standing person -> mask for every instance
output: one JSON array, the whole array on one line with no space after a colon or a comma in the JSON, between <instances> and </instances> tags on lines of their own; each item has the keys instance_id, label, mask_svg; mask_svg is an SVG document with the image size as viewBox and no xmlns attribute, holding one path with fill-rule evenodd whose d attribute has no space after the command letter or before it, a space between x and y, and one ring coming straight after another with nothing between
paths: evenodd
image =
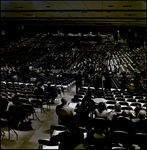
<instances>
[{"instance_id":1,"label":"standing person","mask_svg":"<svg viewBox=\"0 0 147 150\"><path fill-rule=\"evenodd\" d=\"M94 79L94 83L95 91L97 90L101 83L101 79L99 75L96 75Z\"/></svg>"},{"instance_id":2,"label":"standing person","mask_svg":"<svg viewBox=\"0 0 147 150\"><path fill-rule=\"evenodd\" d=\"M143 92L144 81L142 76L141 78L140 76L139 85L139 91L142 92Z\"/></svg>"},{"instance_id":3,"label":"standing person","mask_svg":"<svg viewBox=\"0 0 147 150\"><path fill-rule=\"evenodd\" d=\"M136 92L138 92L139 88L139 74L137 72L135 75L134 81L134 85L136 89Z\"/></svg>"},{"instance_id":4,"label":"standing person","mask_svg":"<svg viewBox=\"0 0 147 150\"><path fill-rule=\"evenodd\" d=\"M82 76L80 70L76 76L76 93L78 93L78 89L81 88L82 84Z\"/></svg>"},{"instance_id":5,"label":"standing person","mask_svg":"<svg viewBox=\"0 0 147 150\"><path fill-rule=\"evenodd\" d=\"M121 92L125 89L126 83L126 72L123 72L121 83Z\"/></svg>"},{"instance_id":6,"label":"standing person","mask_svg":"<svg viewBox=\"0 0 147 150\"><path fill-rule=\"evenodd\" d=\"M55 87L52 87L50 82L48 82L47 85L48 85L45 89L44 91L47 97L47 98L51 98L51 103L54 103L55 99L57 96L57 89L56 91Z\"/></svg>"},{"instance_id":7,"label":"standing person","mask_svg":"<svg viewBox=\"0 0 147 150\"><path fill-rule=\"evenodd\" d=\"M106 78L104 86L105 86L105 89L110 89L111 87L111 78L109 72L106 73Z\"/></svg>"}]
</instances>

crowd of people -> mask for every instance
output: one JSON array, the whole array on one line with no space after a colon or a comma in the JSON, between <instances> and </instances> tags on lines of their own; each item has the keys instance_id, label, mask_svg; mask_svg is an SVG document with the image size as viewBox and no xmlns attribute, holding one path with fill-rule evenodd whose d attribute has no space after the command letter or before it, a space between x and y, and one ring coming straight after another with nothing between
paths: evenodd
<instances>
[{"instance_id":1,"label":"crowd of people","mask_svg":"<svg viewBox=\"0 0 147 150\"><path fill-rule=\"evenodd\" d=\"M67 148L76 149L94 149L98 148L105 149L109 149L113 147L122 147L128 149L135 149L135 148L132 143L133 143L134 138L133 137L136 132L145 133L146 135L146 127L147 123L146 118L146 110L142 108L138 104L136 107L133 111L126 110L122 110L120 104L118 103L115 104L115 109L111 111L108 111L106 107L106 103L102 102L101 102L97 105L95 105L93 101L88 97L91 93L88 93L86 99L82 101L83 102L77 104L75 109L69 106L66 99L64 98L61 99L61 104L56 106L56 114L58 115L59 123L60 125L64 125L67 129L67 131L59 133L59 134L54 136L48 141L46 141L45 145L58 145L58 142L60 142L59 147L61 149L69 149ZM112 136L112 132L117 130L120 131L129 133L130 139L122 145L121 146L116 142L113 143ZM105 121L104 124L97 124L97 123L93 121L93 119L97 120L98 119ZM142 148L146 148L141 145L139 145L141 149ZM85 138L84 133L86 133L86 137Z\"/></svg>"}]
</instances>

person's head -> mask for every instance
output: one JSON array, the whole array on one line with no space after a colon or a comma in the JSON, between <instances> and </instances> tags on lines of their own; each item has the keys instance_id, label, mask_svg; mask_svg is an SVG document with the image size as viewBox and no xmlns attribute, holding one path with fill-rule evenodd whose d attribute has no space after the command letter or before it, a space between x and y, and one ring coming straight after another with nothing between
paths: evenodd
<instances>
[{"instance_id":1,"label":"person's head","mask_svg":"<svg viewBox=\"0 0 147 150\"><path fill-rule=\"evenodd\" d=\"M67 104L67 100L63 98L61 98L61 101L63 105Z\"/></svg>"},{"instance_id":2,"label":"person's head","mask_svg":"<svg viewBox=\"0 0 147 150\"><path fill-rule=\"evenodd\" d=\"M115 111L120 112L121 110L121 105L118 103L116 103L115 106Z\"/></svg>"},{"instance_id":3,"label":"person's head","mask_svg":"<svg viewBox=\"0 0 147 150\"><path fill-rule=\"evenodd\" d=\"M145 119L146 117L146 111L144 110L140 110L139 113L139 118L141 119Z\"/></svg>"},{"instance_id":4,"label":"person's head","mask_svg":"<svg viewBox=\"0 0 147 150\"><path fill-rule=\"evenodd\" d=\"M99 112L102 113L105 109L106 111L106 104L104 102L100 102L98 108Z\"/></svg>"}]
</instances>

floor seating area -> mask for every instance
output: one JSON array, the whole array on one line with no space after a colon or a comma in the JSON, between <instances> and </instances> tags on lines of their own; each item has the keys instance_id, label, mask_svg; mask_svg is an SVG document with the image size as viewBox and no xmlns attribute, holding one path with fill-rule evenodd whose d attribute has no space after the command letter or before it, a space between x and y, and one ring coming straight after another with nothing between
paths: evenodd
<instances>
[{"instance_id":1,"label":"floor seating area","mask_svg":"<svg viewBox=\"0 0 147 150\"><path fill-rule=\"evenodd\" d=\"M30 119L35 127L36 127L34 135L38 132L39 138L31 141L35 142L35 148L43 149L54 148L58 149L60 144L58 143L51 145L43 140L44 139L50 140L55 135L61 133L53 130L66 131L64 124L63 126L58 124L58 117L56 116L55 109L60 102L61 97L66 97L70 105L72 102L74 109L77 104L82 102L85 97L87 92L91 92L91 99L97 106L102 100L106 105L106 109L110 112L114 111L116 102L120 104L122 111L127 110L133 112L137 105L140 105L142 109L146 110L147 106L147 89L146 84L147 80L146 75L147 75L146 68L146 46L132 49L119 47L119 51L103 49L102 46L106 43L101 36L102 44L87 44L74 43L70 41L50 41L46 40L46 34L41 33L31 38L23 38L17 43L13 44L18 53L11 55L7 54L1 61L2 62L1 69L1 99L4 98L10 103L12 94L17 94L20 102L24 103L24 109L28 110L28 117L23 120ZM131 134L131 142L128 144L133 144L135 150L136 149L147 148L144 142L147 138L147 133L136 131L136 129L133 122L132 128L135 128L133 134L128 131L121 129L121 123L124 124L120 118L118 128L115 128L115 123L112 127L106 120L96 120L93 116L93 112L90 112L91 125L94 130L100 122L98 121L105 121L105 125L109 124L107 127L111 141L107 146L112 149L121 148L123 149L123 145L127 144ZM9 142L11 142L11 134L17 136L16 140L20 145L19 141L20 136L15 129L8 119L8 132L1 127L1 134L2 144L1 149L9 148L3 144L7 138L6 135L9 134ZM51 104L51 96L50 98L47 92L39 95L34 94L38 82L42 82L42 90L46 89L49 83L56 91L55 103ZM76 94L76 76L79 71L82 75L82 85ZM139 85L138 90L130 90L130 87L136 78L137 73L139 76ZM127 79L124 89L121 89L121 83L124 71ZM45 126L49 131L43 135L41 126ZM86 139L88 130L84 127L80 129L82 130ZM95 80L96 75L100 77L99 83L96 87ZM24 142L15 149L29 147L30 146L26 146ZM2 104L1 107L6 114L6 109L8 104ZM94 149L92 141L87 148L85 144L85 148ZM107 74L109 72L110 82L108 81ZM7 117L6 118L2 116L2 121L6 121ZM142 138L142 142L139 143L138 139ZM140 82L141 77L143 82L141 84ZM33 137L32 129L30 132ZM10 43L10 47L12 48L12 43ZM49 125L48 128L44 124ZM25 67L26 72L25 72L23 67ZM46 118L51 117L51 120ZM108 88L108 83L110 88ZM113 41L109 43L113 43ZM45 119L47 119L47 123Z\"/></svg>"}]
</instances>

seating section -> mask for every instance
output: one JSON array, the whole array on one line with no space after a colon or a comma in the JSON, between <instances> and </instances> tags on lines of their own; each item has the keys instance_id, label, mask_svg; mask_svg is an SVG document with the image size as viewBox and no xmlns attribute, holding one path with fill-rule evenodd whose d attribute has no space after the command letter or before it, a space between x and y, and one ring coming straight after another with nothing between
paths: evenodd
<instances>
[{"instance_id":1,"label":"seating section","mask_svg":"<svg viewBox=\"0 0 147 150\"><path fill-rule=\"evenodd\" d=\"M71 101L74 103L81 103L85 97L87 92L91 92L91 99L96 103L103 99L106 103L106 107L110 112L114 110L116 102L121 105L122 110L134 110L137 105L139 105L146 110L147 103L146 70L145 66L146 60L146 47L130 49L128 45L123 49L121 43L119 48L113 48L115 41L111 41L107 36L107 41L101 34L101 41L98 43L88 42L84 43L83 41L76 42L70 41L60 41L48 40L48 34L40 33L31 38L22 38L18 43L18 41L10 43L10 50L2 53L4 56L1 62L1 91L1 95L9 101L11 101L12 94L17 94L19 98L19 101L23 103L26 110L31 110L27 112L33 115L34 120L34 114L39 121L39 119L35 111L38 107L41 113L45 113L43 106L44 105L50 106L50 100L49 93L45 92L45 90L49 83L56 90L57 94L62 94L66 90L70 91L71 87L76 84L76 74L80 71L82 75L82 86L74 96ZM129 131L115 129L115 125L110 127L112 142L119 142L123 140L124 144L128 144L127 142L129 138ZM134 83L136 74L139 74L140 78L142 77L142 83L139 83L139 90L129 90L132 83ZM41 82L44 93L39 95L35 95L34 91L38 82ZM124 89L121 89L121 83L124 71L127 79ZM144 134L139 134L137 131L134 135L135 141L133 141L136 145L138 138L144 138ZM107 120L96 119L92 118L93 125L96 125L96 122L102 123ZM110 48L102 49L106 45L110 45ZM59 125L57 128L66 129ZM52 130L56 128L55 126L51 126ZM39 144L43 144L41 140L40 139ZM95 78L99 75L99 79ZM2 136L5 133L1 132ZM137 143L142 145L144 143ZM54 34L50 36L55 36Z\"/></svg>"}]
</instances>

